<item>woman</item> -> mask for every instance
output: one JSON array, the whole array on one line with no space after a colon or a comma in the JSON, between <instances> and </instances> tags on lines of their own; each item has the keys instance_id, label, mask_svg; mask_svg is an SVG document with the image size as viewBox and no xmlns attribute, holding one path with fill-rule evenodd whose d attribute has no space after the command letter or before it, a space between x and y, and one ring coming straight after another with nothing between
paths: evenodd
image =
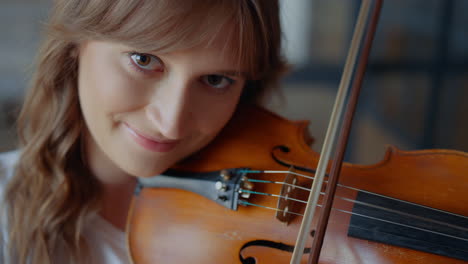
<instances>
[{"instance_id":1,"label":"woman","mask_svg":"<svg viewBox=\"0 0 468 264\"><path fill-rule=\"evenodd\" d=\"M272 0L87 0L56 0L47 27L45 40L39 52L37 68L18 121L18 128L21 144L19 151L3 154L0 159L0 177L3 199L2 222L4 263L126 263L128 258L125 246L125 220L136 178L158 175L179 161L207 145L227 123L240 104L257 101L266 90L272 88L285 64L280 57L280 31L277 2Z\"/></svg>"}]
</instances>

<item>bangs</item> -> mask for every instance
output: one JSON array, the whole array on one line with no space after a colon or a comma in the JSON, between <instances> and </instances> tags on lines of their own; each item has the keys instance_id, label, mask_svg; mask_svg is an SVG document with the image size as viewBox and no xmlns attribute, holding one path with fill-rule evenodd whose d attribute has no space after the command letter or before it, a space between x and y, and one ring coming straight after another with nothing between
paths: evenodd
<instances>
[{"instance_id":1,"label":"bangs","mask_svg":"<svg viewBox=\"0 0 468 264\"><path fill-rule=\"evenodd\" d=\"M247 0L133 0L106 1L90 0L92 1L78 1L89 3L75 9L76 17L67 19L74 28L72 31L81 35L85 32L84 38L94 38L119 42L143 52L152 52L165 53L197 47L205 47L211 45L215 42L222 43L221 55L230 57L237 65L238 71L247 74L247 79L259 79L262 74L261 65L268 66L268 42L262 29L261 14L257 14L254 5Z\"/></svg>"}]
</instances>

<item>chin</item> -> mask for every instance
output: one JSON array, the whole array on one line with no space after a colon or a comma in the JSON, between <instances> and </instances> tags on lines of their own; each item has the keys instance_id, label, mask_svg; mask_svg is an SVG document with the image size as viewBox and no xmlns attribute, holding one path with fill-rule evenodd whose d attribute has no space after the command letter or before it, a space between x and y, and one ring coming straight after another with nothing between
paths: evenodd
<instances>
[{"instance_id":1,"label":"chin","mask_svg":"<svg viewBox=\"0 0 468 264\"><path fill-rule=\"evenodd\" d=\"M156 176L161 174L169 168L167 167L163 167L165 168L145 168L135 169L131 171L130 170L130 174L136 177L146 178Z\"/></svg>"},{"instance_id":2,"label":"chin","mask_svg":"<svg viewBox=\"0 0 468 264\"><path fill-rule=\"evenodd\" d=\"M132 162L128 160L125 161L115 162L114 162L120 169L122 171L126 174L130 176L137 177L150 177L161 174L162 172L166 170L165 166L164 168L160 166L150 166L146 165L149 163L137 162Z\"/></svg>"}]
</instances>

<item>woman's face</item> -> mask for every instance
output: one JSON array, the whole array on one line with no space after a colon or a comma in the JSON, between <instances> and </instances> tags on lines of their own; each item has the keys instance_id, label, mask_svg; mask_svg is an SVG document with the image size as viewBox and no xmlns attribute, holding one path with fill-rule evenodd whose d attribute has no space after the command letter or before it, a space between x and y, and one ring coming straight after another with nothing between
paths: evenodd
<instances>
[{"instance_id":1,"label":"woman's face","mask_svg":"<svg viewBox=\"0 0 468 264\"><path fill-rule=\"evenodd\" d=\"M117 169L134 176L146 177L159 174L180 160L207 145L218 133L230 119L237 105L245 80L244 76L236 73L236 61L222 53L223 42L215 43L211 46L163 54L149 53L140 53L136 50L116 43L97 41L89 41L80 45L79 73L78 84L79 98L87 129L86 144L87 160L104 170L109 169Z\"/></svg>"}]
</instances>

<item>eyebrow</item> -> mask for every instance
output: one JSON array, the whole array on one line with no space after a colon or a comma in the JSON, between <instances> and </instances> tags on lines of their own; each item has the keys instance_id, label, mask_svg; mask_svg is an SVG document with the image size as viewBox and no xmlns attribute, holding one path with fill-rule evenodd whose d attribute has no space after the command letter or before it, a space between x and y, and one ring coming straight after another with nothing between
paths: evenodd
<instances>
[{"instance_id":1,"label":"eyebrow","mask_svg":"<svg viewBox=\"0 0 468 264\"><path fill-rule=\"evenodd\" d=\"M224 75L232 76L236 77L240 77L247 78L248 74L246 72L242 72L231 70L223 70L219 71L215 71L218 73Z\"/></svg>"}]
</instances>

